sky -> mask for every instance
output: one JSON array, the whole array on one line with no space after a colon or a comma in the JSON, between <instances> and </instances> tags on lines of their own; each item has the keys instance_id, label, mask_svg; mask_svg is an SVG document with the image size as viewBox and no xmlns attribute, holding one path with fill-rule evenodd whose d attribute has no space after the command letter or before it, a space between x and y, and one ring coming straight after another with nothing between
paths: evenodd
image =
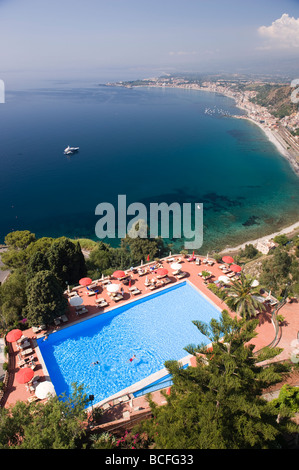
<instances>
[{"instance_id":1,"label":"sky","mask_svg":"<svg viewBox=\"0 0 299 470\"><path fill-rule=\"evenodd\" d=\"M187 72L231 72L292 73L295 79L299 73L299 0L253 0L247 1L231 0L27 0L0 0L0 79L12 84L24 81L41 82L45 80L94 80L103 81L111 79L146 78L164 73Z\"/></svg>"}]
</instances>

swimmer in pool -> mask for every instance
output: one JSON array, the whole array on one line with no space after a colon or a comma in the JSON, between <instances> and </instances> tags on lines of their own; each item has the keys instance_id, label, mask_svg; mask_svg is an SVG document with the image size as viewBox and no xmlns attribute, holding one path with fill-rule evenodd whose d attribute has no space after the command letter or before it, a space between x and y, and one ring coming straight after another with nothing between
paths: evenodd
<instances>
[{"instance_id":1,"label":"swimmer in pool","mask_svg":"<svg viewBox=\"0 0 299 470\"><path fill-rule=\"evenodd\" d=\"M128 360L131 362L137 357L134 355Z\"/></svg>"},{"instance_id":2,"label":"swimmer in pool","mask_svg":"<svg viewBox=\"0 0 299 470\"><path fill-rule=\"evenodd\" d=\"M91 363L91 365L95 365L99 364L99 361L98 361Z\"/></svg>"}]
</instances>

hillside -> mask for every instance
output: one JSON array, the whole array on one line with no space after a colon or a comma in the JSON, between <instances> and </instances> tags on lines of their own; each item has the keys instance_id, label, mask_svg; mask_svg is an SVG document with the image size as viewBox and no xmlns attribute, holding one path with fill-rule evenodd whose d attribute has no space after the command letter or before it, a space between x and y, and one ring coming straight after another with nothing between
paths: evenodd
<instances>
[{"instance_id":1,"label":"hillside","mask_svg":"<svg viewBox=\"0 0 299 470\"><path fill-rule=\"evenodd\" d=\"M287 85L276 85L267 84L263 85L260 85L252 87L257 93L255 97L251 99L252 102L264 107L266 107L271 114L280 119L293 113L298 111L298 105L291 102L291 94L294 89Z\"/></svg>"}]
</instances>

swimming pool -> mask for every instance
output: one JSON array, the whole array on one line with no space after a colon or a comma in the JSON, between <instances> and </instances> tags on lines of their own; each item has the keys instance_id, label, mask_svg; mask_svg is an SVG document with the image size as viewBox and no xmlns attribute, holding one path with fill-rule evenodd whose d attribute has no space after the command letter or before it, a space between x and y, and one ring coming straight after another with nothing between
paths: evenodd
<instances>
[{"instance_id":1,"label":"swimming pool","mask_svg":"<svg viewBox=\"0 0 299 470\"><path fill-rule=\"evenodd\" d=\"M209 339L202 335L191 321L198 320L209 323L211 319L220 317L220 310L209 301L187 282L185 282L114 309L101 315L96 316L51 334L46 341L38 338L38 345L57 395L71 393L71 383L84 384L85 393L94 395L94 404L109 397L156 372L163 368L166 360L179 360L188 355L183 348L190 344L208 343ZM135 354L136 358L131 363L129 359ZM96 360L100 363L93 365Z\"/></svg>"}]
</instances>

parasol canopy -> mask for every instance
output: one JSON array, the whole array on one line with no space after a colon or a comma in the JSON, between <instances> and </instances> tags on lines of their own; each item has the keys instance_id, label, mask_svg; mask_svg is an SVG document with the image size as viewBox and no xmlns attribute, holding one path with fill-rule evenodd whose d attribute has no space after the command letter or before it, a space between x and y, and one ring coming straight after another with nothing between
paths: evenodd
<instances>
[{"instance_id":1,"label":"parasol canopy","mask_svg":"<svg viewBox=\"0 0 299 470\"><path fill-rule=\"evenodd\" d=\"M157 275L162 276L164 276L168 274L168 270L165 268L158 268L157 271Z\"/></svg>"},{"instance_id":2,"label":"parasol canopy","mask_svg":"<svg viewBox=\"0 0 299 470\"><path fill-rule=\"evenodd\" d=\"M74 306L78 306L82 304L83 303L83 299L79 296L75 296L69 299L69 301L70 305Z\"/></svg>"},{"instance_id":3,"label":"parasol canopy","mask_svg":"<svg viewBox=\"0 0 299 470\"><path fill-rule=\"evenodd\" d=\"M223 283L226 284L230 283L230 279L226 276L221 276L218 278L218 282L219 281Z\"/></svg>"},{"instance_id":4,"label":"parasol canopy","mask_svg":"<svg viewBox=\"0 0 299 470\"><path fill-rule=\"evenodd\" d=\"M123 277L125 276L125 272L121 270L118 270L113 273L113 277L118 279Z\"/></svg>"},{"instance_id":5,"label":"parasol canopy","mask_svg":"<svg viewBox=\"0 0 299 470\"><path fill-rule=\"evenodd\" d=\"M174 271L181 270L182 267L180 263L172 263L171 265L171 269L176 270Z\"/></svg>"},{"instance_id":6,"label":"parasol canopy","mask_svg":"<svg viewBox=\"0 0 299 470\"><path fill-rule=\"evenodd\" d=\"M6 339L8 342L12 342L16 341L21 338L22 335L22 331L19 329L13 329L6 335Z\"/></svg>"},{"instance_id":7,"label":"parasol canopy","mask_svg":"<svg viewBox=\"0 0 299 470\"><path fill-rule=\"evenodd\" d=\"M235 272L238 273L236 272L241 272L242 270L241 266L234 264L230 266L231 271Z\"/></svg>"},{"instance_id":8,"label":"parasol canopy","mask_svg":"<svg viewBox=\"0 0 299 470\"><path fill-rule=\"evenodd\" d=\"M115 293L119 291L120 284L119 286L119 284L111 283L113 284L109 284L107 287L107 291L111 293Z\"/></svg>"},{"instance_id":9,"label":"parasol canopy","mask_svg":"<svg viewBox=\"0 0 299 470\"><path fill-rule=\"evenodd\" d=\"M27 383L28 382L32 379L34 375L34 370L29 367L24 367L24 368L19 370L16 374L16 379L18 383L23 384Z\"/></svg>"},{"instance_id":10,"label":"parasol canopy","mask_svg":"<svg viewBox=\"0 0 299 470\"><path fill-rule=\"evenodd\" d=\"M224 256L222 259L223 262L229 264L234 263L234 259L230 256Z\"/></svg>"},{"instance_id":11,"label":"parasol canopy","mask_svg":"<svg viewBox=\"0 0 299 470\"><path fill-rule=\"evenodd\" d=\"M35 390L35 394L39 399L43 399L48 397L49 395L54 396L55 394L55 390L53 385L52 382L48 381L44 381L39 384L38 385Z\"/></svg>"},{"instance_id":12,"label":"parasol canopy","mask_svg":"<svg viewBox=\"0 0 299 470\"><path fill-rule=\"evenodd\" d=\"M92 283L92 279L91 278L85 277L86 278L82 278L79 280L79 284L83 286L86 286Z\"/></svg>"}]
</instances>

